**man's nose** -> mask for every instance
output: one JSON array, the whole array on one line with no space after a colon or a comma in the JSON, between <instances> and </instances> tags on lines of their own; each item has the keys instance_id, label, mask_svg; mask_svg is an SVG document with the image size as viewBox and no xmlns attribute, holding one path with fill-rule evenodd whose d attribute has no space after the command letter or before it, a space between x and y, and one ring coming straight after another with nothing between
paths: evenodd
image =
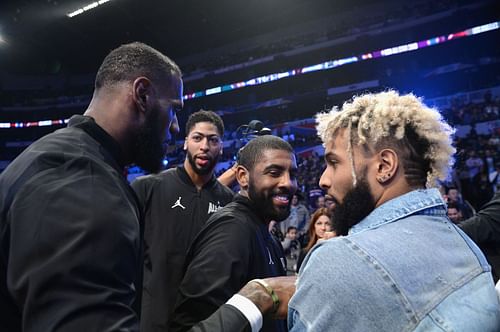
<instances>
[{"instance_id":1,"label":"man's nose","mask_svg":"<svg viewBox=\"0 0 500 332\"><path fill-rule=\"evenodd\" d=\"M280 183L280 187L284 187L288 189L291 193L295 193L298 187L298 185L296 179L288 172L283 172L283 175L281 176Z\"/></svg>"},{"instance_id":2,"label":"man's nose","mask_svg":"<svg viewBox=\"0 0 500 332\"><path fill-rule=\"evenodd\" d=\"M326 191L331 187L331 182L326 173L326 169L325 169L320 178L319 183L320 188L321 188Z\"/></svg>"},{"instance_id":3,"label":"man's nose","mask_svg":"<svg viewBox=\"0 0 500 332\"><path fill-rule=\"evenodd\" d=\"M207 137L205 137L201 140L200 145L200 149L204 151L208 151L210 147L209 144L209 138Z\"/></svg>"}]
</instances>

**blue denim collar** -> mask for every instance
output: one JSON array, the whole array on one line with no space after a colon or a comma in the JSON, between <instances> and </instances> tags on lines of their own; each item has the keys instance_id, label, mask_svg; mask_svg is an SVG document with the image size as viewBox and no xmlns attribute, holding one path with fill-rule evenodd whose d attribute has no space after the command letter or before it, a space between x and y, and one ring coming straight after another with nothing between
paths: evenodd
<instances>
[{"instance_id":1,"label":"blue denim collar","mask_svg":"<svg viewBox=\"0 0 500 332\"><path fill-rule=\"evenodd\" d=\"M353 234L388 223L398 220L413 214L420 214L446 216L446 204L437 188L431 189L421 189L412 191L386 202L374 210L364 219L349 230L349 235Z\"/></svg>"}]
</instances>

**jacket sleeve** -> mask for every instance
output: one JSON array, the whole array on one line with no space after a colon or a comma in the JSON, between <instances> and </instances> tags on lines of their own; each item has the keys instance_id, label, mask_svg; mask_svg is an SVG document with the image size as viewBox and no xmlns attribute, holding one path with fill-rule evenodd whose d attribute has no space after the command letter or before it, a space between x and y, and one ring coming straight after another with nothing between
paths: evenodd
<instances>
[{"instance_id":1,"label":"jacket sleeve","mask_svg":"<svg viewBox=\"0 0 500 332\"><path fill-rule=\"evenodd\" d=\"M141 210L143 216L146 216L150 208L152 193L154 189L157 182L152 176L143 176L138 178L130 184L132 188L136 194L140 205L139 207ZM153 268L151 266L150 255L150 246L152 242L152 234L154 234L154 223L151 222L144 226L143 245L144 245L143 252L144 265L149 271ZM145 218L145 222L148 222L149 219ZM149 277L146 273L145 278Z\"/></svg>"},{"instance_id":2,"label":"jacket sleeve","mask_svg":"<svg viewBox=\"0 0 500 332\"><path fill-rule=\"evenodd\" d=\"M7 216L10 226L10 253L8 270L9 291L14 301L22 310L23 331L138 331L138 317L132 307L135 296L134 282L136 282L139 259L139 228L137 207L127 194L127 186L117 177L113 177L99 165L75 161L52 169L25 184L16 195Z\"/></svg>"},{"instance_id":3,"label":"jacket sleeve","mask_svg":"<svg viewBox=\"0 0 500 332\"><path fill-rule=\"evenodd\" d=\"M472 217L460 223L459 226L475 243L481 246L486 243L493 243L500 244L500 191L494 195L492 200L484 205L478 213Z\"/></svg>"},{"instance_id":4,"label":"jacket sleeve","mask_svg":"<svg viewBox=\"0 0 500 332\"><path fill-rule=\"evenodd\" d=\"M251 327L248 321L242 313L237 309L230 305L225 304L221 306L221 307L205 320L198 323L189 330L189 332L210 332L214 331L225 332L251 332Z\"/></svg>"},{"instance_id":5,"label":"jacket sleeve","mask_svg":"<svg viewBox=\"0 0 500 332\"><path fill-rule=\"evenodd\" d=\"M302 265L304 259L307 254L308 253L304 250L306 249L302 249L299 253L298 260L297 258L296 271L294 272L299 273L300 268Z\"/></svg>"},{"instance_id":6,"label":"jacket sleeve","mask_svg":"<svg viewBox=\"0 0 500 332\"><path fill-rule=\"evenodd\" d=\"M230 219L220 219L207 225L200 233L194 241L189 251L186 263L187 268L179 289L178 297L169 331L185 331L195 324L207 318L229 299L232 295L238 292L248 279L247 272L250 262L249 253L251 244L241 222Z\"/></svg>"}]
</instances>

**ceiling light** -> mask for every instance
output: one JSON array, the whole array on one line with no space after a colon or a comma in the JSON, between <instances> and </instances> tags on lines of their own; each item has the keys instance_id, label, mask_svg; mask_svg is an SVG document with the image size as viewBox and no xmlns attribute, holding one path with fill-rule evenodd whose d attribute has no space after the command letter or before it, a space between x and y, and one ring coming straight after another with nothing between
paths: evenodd
<instances>
[{"instance_id":1,"label":"ceiling light","mask_svg":"<svg viewBox=\"0 0 500 332\"><path fill-rule=\"evenodd\" d=\"M101 5L110 1L112 0L100 0L89 4L72 12L67 14L68 17L72 18L78 15L95 8Z\"/></svg>"}]
</instances>

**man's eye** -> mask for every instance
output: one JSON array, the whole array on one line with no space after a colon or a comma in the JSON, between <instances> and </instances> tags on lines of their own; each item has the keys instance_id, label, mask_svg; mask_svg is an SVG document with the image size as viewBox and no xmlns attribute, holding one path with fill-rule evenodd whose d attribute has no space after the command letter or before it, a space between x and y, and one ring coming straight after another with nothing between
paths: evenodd
<instances>
[{"instance_id":1,"label":"man's eye","mask_svg":"<svg viewBox=\"0 0 500 332\"><path fill-rule=\"evenodd\" d=\"M201 139L201 136L193 136L192 139L193 141L197 142L201 141L202 137Z\"/></svg>"},{"instance_id":2,"label":"man's eye","mask_svg":"<svg viewBox=\"0 0 500 332\"><path fill-rule=\"evenodd\" d=\"M219 143L220 141L218 137L211 137L210 139L210 143L214 145L220 144Z\"/></svg>"}]
</instances>

